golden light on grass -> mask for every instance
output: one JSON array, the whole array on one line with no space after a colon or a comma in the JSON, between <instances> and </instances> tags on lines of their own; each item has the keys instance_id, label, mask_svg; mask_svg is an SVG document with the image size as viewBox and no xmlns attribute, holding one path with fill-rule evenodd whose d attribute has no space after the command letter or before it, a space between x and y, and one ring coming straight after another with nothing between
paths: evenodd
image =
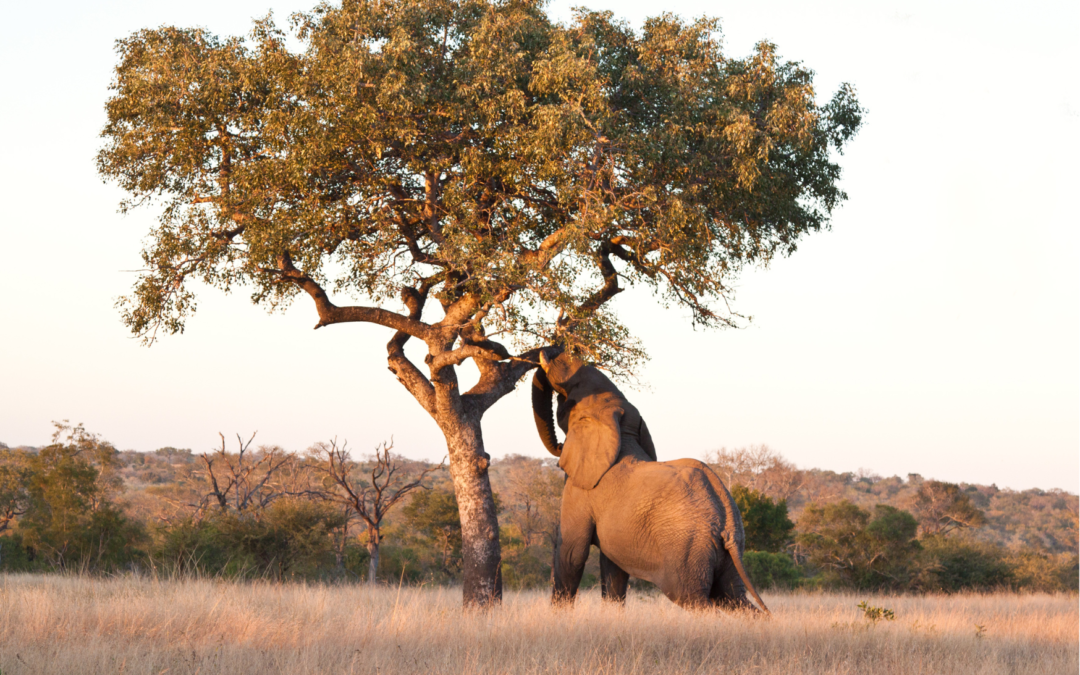
<instances>
[{"instance_id":1,"label":"golden light on grass","mask_svg":"<svg viewBox=\"0 0 1080 675\"><path fill-rule=\"evenodd\" d=\"M1078 610L1076 596L1014 594L892 597L839 594L769 594L766 599L773 611L771 620L740 614L687 613L662 597L633 594L624 609L603 605L597 592L584 592L573 610L553 611L544 592L508 593L501 609L488 613L465 613L460 608L460 589L379 587L222 582L209 580L167 581L134 578L96 579L56 576L0 575L0 670L4 675L126 673L152 674L359 673L720 673L906 673L1078 673ZM861 600L893 610L896 620L870 622L856 606Z\"/></svg>"}]
</instances>

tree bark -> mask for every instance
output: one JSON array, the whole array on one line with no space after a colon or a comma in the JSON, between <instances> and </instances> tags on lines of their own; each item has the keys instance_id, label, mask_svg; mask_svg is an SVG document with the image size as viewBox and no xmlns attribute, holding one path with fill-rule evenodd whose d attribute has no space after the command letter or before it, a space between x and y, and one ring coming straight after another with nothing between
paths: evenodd
<instances>
[{"instance_id":1,"label":"tree bark","mask_svg":"<svg viewBox=\"0 0 1080 675\"><path fill-rule=\"evenodd\" d=\"M376 584L376 577L379 561L379 556L380 534L378 530L369 528L368 534L367 549L369 556L369 561L367 579L368 584Z\"/></svg>"},{"instance_id":2,"label":"tree bark","mask_svg":"<svg viewBox=\"0 0 1080 675\"><path fill-rule=\"evenodd\" d=\"M484 450L479 415L442 415L438 422L446 438L451 461L450 466L461 522L463 567L463 601L466 608L486 608L500 603L502 598L501 555L497 517L494 504L494 498L488 474L489 457Z\"/></svg>"}]
</instances>

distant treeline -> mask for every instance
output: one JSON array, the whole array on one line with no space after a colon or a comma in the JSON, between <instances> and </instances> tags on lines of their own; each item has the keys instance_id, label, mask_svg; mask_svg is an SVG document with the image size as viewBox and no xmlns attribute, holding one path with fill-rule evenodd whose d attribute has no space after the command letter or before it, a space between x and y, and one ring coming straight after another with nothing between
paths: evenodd
<instances>
[{"instance_id":1,"label":"distant treeline","mask_svg":"<svg viewBox=\"0 0 1080 675\"><path fill-rule=\"evenodd\" d=\"M448 584L461 580L461 541L456 504L448 474L442 466L402 459L386 445L356 459L345 446L321 443L300 454L238 438L234 448L204 454L168 447L149 453L122 451L82 428L59 424L52 444L43 448L0 448L0 571L66 571L112 573L126 570L246 578L371 581ZM747 569L759 587L921 591L997 590L1077 591L1078 581L1077 496L1061 491L1014 491L929 480L798 469L764 446L712 453L706 458L732 491L745 520ZM500 518L504 584L512 589L548 586L564 476L553 461L513 455L491 462L491 476ZM594 554L583 583L595 584L598 576Z\"/></svg>"}]
</instances>

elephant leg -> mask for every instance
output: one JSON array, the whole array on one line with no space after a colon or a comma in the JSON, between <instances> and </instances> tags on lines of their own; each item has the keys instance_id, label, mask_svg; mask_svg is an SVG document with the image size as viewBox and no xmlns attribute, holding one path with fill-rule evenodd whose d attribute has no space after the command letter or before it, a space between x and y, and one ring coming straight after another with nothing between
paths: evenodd
<instances>
[{"instance_id":1,"label":"elephant leg","mask_svg":"<svg viewBox=\"0 0 1080 675\"><path fill-rule=\"evenodd\" d=\"M748 599L746 587L729 557L717 570L714 582L709 594L711 602L716 606L723 609L739 609L759 611Z\"/></svg>"},{"instance_id":2,"label":"elephant leg","mask_svg":"<svg viewBox=\"0 0 1080 675\"><path fill-rule=\"evenodd\" d=\"M591 523L577 525L569 524L564 520L560 529L560 538L556 553L555 564L553 571L554 581L552 601L555 605L572 604L576 596L588 557L593 536L593 528Z\"/></svg>"},{"instance_id":3,"label":"elephant leg","mask_svg":"<svg viewBox=\"0 0 1080 675\"><path fill-rule=\"evenodd\" d=\"M602 595L603 600L625 604L629 578L629 574L604 555L601 550L600 557L600 575Z\"/></svg>"},{"instance_id":4,"label":"elephant leg","mask_svg":"<svg viewBox=\"0 0 1080 675\"><path fill-rule=\"evenodd\" d=\"M665 579L664 584L660 586L661 590L671 601L687 610L699 610L712 607L713 603L710 597L710 592L713 586L712 579L705 575L689 573L689 570L680 570L681 574L677 574L673 578Z\"/></svg>"}]
</instances>

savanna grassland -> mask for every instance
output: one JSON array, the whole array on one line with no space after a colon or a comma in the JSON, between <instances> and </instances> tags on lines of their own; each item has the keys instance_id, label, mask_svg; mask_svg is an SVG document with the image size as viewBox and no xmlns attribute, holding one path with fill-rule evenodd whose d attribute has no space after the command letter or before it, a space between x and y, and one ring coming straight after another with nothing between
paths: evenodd
<instances>
[{"instance_id":1,"label":"savanna grassland","mask_svg":"<svg viewBox=\"0 0 1080 675\"><path fill-rule=\"evenodd\" d=\"M980 594L880 596L827 593L767 594L774 615L768 619L736 613L689 613L657 595L632 593L625 608L606 606L595 591L584 592L572 610L553 610L544 591L508 592L502 607L488 613L466 613L460 608L461 588L299 584L200 580L164 581L138 577L100 578L12 574L0 576L0 668L4 675L127 673L137 674L392 673L851 673L1076 673L1078 669L1078 606L1075 594ZM892 610L896 619L873 622L856 605L863 601Z\"/></svg>"}]
</instances>

